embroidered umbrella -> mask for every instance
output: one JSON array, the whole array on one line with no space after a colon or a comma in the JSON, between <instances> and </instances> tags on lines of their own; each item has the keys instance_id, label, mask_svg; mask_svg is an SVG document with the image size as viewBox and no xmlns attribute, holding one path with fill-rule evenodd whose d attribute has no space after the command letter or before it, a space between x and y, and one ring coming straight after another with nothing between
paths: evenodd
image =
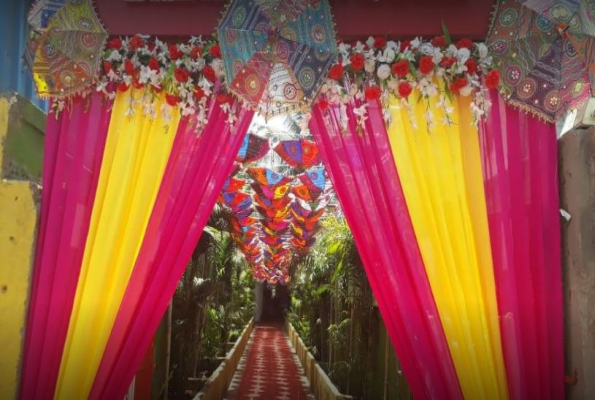
<instances>
[{"instance_id":1,"label":"embroidered umbrella","mask_svg":"<svg viewBox=\"0 0 595 400\"><path fill-rule=\"evenodd\" d=\"M241 189L244 185L246 183L245 180L238 179L236 178L230 177L225 180L222 191L225 192L235 192Z\"/></svg>"},{"instance_id":2,"label":"embroidered umbrella","mask_svg":"<svg viewBox=\"0 0 595 400\"><path fill-rule=\"evenodd\" d=\"M257 161L266 155L270 148L268 139L259 136L251 133L248 133L245 137L241 147L236 158L236 161L246 163Z\"/></svg>"},{"instance_id":3,"label":"embroidered umbrella","mask_svg":"<svg viewBox=\"0 0 595 400\"><path fill-rule=\"evenodd\" d=\"M287 195L290 189L290 185L288 184L279 185L273 188L265 185L261 185L257 183L252 183L251 186L255 193L257 193L261 198L276 199L280 199Z\"/></svg>"},{"instance_id":4,"label":"embroidered umbrella","mask_svg":"<svg viewBox=\"0 0 595 400\"><path fill-rule=\"evenodd\" d=\"M330 8L327 0L234 0L230 4L217 29L218 37L224 61L229 89L264 115L275 115L302 110L311 104L328 70L337 61L337 49Z\"/></svg>"},{"instance_id":5,"label":"embroidered umbrella","mask_svg":"<svg viewBox=\"0 0 595 400\"><path fill-rule=\"evenodd\" d=\"M33 77L40 97L45 97L51 95L59 98L75 94L86 90L98 77L102 48L108 35L102 26L94 10L90 0L69 0L63 4L59 2L41 1L35 4L29 19L38 33L33 34L32 39L25 50L25 60L33 73Z\"/></svg>"},{"instance_id":6,"label":"embroidered umbrella","mask_svg":"<svg viewBox=\"0 0 595 400\"><path fill-rule=\"evenodd\" d=\"M320 166L321 167L313 167L309 169L306 173L300 175L299 178L302 183L310 189L313 190L323 191L325 188L326 180L324 172L324 167Z\"/></svg>"},{"instance_id":7,"label":"embroidered umbrella","mask_svg":"<svg viewBox=\"0 0 595 400\"><path fill-rule=\"evenodd\" d=\"M292 167L300 169L306 169L321 163L320 155L316 144L312 141L304 139L281 141L274 149L285 162Z\"/></svg>"},{"instance_id":8,"label":"embroidered umbrella","mask_svg":"<svg viewBox=\"0 0 595 400\"><path fill-rule=\"evenodd\" d=\"M595 4L590 0L557 1L551 0L538 1L534 0L517 1L513 0L498 0L487 42L495 58L502 77L502 89L509 102L535 114L551 123L564 112L591 96L593 90L595 39L595 23L593 19Z\"/></svg>"},{"instance_id":9,"label":"embroidered umbrella","mask_svg":"<svg viewBox=\"0 0 595 400\"><path fill-rule=\"evenodd\" d=\"M258 184L268 186L272 188L278 186L284 185L290 182L294 178L290 178L276 172L268 168L262 167L251 167L253 168L248 168L247 172Z\"/></svg>"},{"instance_id":10,"label":"embroidered umbrella","mask_svg":"<svg viewBox=\"0 0 595 400\"><path fill-rule=\"evenodd\" d=\"M309 202L313 202L317 200L322 193L322 191L316 188L310 188L305 185L298 185L300 186L295 186L291 188L292 193L297 197L301 199Z\"/></svg>"},{"instance_id":11,"label":"embroidered umbrella","mask_svg":"<svg viewBox=\"0 0 595 400\"><path fill-rule=\"evenodd\" d=\"M253 195L253 199L256 204L265 209L269 209L272 208L274 209L283 208L293 200L288 196L283 197L280 199L270 199L267 197L262 197L256 193Z\"/></svg>"}]
</instances>

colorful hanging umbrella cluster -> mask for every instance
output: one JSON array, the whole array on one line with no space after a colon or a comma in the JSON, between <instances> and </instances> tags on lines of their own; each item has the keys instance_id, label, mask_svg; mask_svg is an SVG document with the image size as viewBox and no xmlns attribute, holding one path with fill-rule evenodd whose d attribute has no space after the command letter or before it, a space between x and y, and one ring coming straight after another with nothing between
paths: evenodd
<instances>
[{"instance_id":1,"label":"colorful hanging umbrella cluster","mask_svg":"<svg viewBox=\"0 0 595 400\"><path fill-rule=\"evenodd\" d=\"M503 89L509 102L552 122L566 111L591 96L595 75L594 57L595 51L595 2L591 0L554 1L516 0L499 0L487 41L502 76Z\"/></svg>"},{"instance_id":2,"label":"colorful hanging umbrella cluster","mask_svg":"<svg viewBox=\"0 0 595 400\"><path fill-rule=\"evenodd\" d=\"M34 5L28 17L28 21L32 29L30 41L26 47L24 57L33 74L38 92L41 97L52 96L59 98L70 96L88 89L98 76L102 50L108 34L101 24L95 12L91 0L38 0Z\"/></svg>"},{"instance_id":3,"label":"colorful hanging umbrella cluster","mask_svg":"<svg viewBox=\"0 0 595 400\"><path fill-rule=\"evenodd\" d=\"M330 9L327 0L234 0L230 5L217 29L217 33L223 56L229 89L264 115L276 115L301 110L310 105L330 67L336 63L338 54Z\"/></svg>"},{"instance_id":4,"label":"colorful hanging umbrella cluster","mask_svg":"<svg viewBox=\"0 0 595 400\"><path fill-rule=\"evenodd\" d=\"M218 202L233 211L232 235L251 266L254 276L259 280L275 284L286 284L289 280L289 267L292 257L297 254L304 254L315 242L315 236L320 228L319 221L324 213L329 197L326 193L327 181L323 166L317 166L320 162L318 150L313 142L305 140L280 142L274 150L295 169L305 171L295 177L284 175L266 167L252 166L244 170L248 179L240 179L232 176L225 183ZM260 149L269 149L268 140L249 138L244 141L244 145L237 159L245 165L253 162L267 153ZM233 176L243 169L239 163L234 170Z\"/></svg>"},{"instance_id":5,"label":"colorful hanging umbrella cluster","mask_svg":"<svg viewBox=\"0 0 595 400\"><path fill-rule=\"evenodd\" d=\"M262 137L252 133L248 133L245 137L241 147L236 158L236 161L244 163L248 163L256 161L261 159L269 150L269 143L268 139Z\"/></svg>"},{"instance_id":6,"label":"colorful hanging umbrella cluster","mask_svg":"<svg viewBox=\"0 0 595 400\"><path fill-rule=\"evenodd\" d=\"M297 140L292 140L282 141L275 147L275 151L287 164L296 169L306 169L321 163L321 159L316 144L312 141L304 139L299 139Z\"/></svg>"}]
</instances>

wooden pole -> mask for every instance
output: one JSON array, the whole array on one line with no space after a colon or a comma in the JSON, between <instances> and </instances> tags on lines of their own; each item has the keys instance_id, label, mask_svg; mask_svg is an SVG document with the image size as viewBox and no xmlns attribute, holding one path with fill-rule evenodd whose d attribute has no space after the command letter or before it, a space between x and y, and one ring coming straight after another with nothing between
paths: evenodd
<instances>
[{"instance_id":1,"label":"wooden pole","mask_svg":"<svg viewBox=\"0 0 595 400\"><path fill-rule=\"evenodd\" d=\"M167 316L167 331L166 358L165 379L166 379L165 383L165 387L164 400L168 400L168 396L170 375L170 369L171 347L172 321L172 302L171 300L168 307Z\"/></svg>"},{"instance_id":2,"label":"wooden pole","mask_svg":"<svg viewBox=\"0 0 595 400\"><path fill-rule=\"evenodd\" d=\"M384 379L384 388L383 399L386 400L388 399L388 384L389 378L388 380L389 374L389 344L388 333L386 330L385 335L385 346Z\"/></svg>"}]
</instances>

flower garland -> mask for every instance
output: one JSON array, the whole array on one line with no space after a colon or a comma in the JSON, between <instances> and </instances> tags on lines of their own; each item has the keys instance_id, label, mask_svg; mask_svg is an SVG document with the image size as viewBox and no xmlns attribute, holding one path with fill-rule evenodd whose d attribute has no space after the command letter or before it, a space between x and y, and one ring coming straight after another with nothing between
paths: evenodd
<instances>
[{"instance_id":1,"label":"flower garland","mask_svg":"<svg viewBox=\"0 0 595 400\"><path fill-rule=\"evenodd\" d=\"M156 99L163 93L165 101L161 111L165 120L171 117L172 107L179 107L182 116L197 114L198 128L203 127L207 120L207 113L211 98L215 96L228 116L228 122L233 123L236 117L234 112L230 112L234 106L233 98L221 84L224 74L224 67L220 48L214 39L204 40L200 37L192 37L187 43L167 43L158 39L143 35L136 35L125 38L113 38L108 41L102 56L101 72L95 89L111 101L115 98L116 92L137 89L145 89L144 97L140 99L133 96L131 102L141 102L145 115L156 116ZM62 111L66 106L65 101L55 101L55 111ZM133 114L132 103L128 113Z\"/></svg>"},{"instance_id":2,"label":"flower garland","mask_svg":"<svg viewBox=\"0 0 595 400\"><path fill-rule=\"evenodd\" d=\"M425 41L419 38L396 42L380 37L371 37L365 42L358 41L352 44L339 43L339 62L331 68L319 94L320 104L340 104L342 108L355 99L361 105L354 110L359 124L363 124L367 117L366 100L380 99L385 106L392 94L396 96L411 115L412 125L417 126L408 99L414 89L418 88L421 100L437 99L436 104L444 110L443 124L452 125L453 95L472 96L471 109L475 124L486 115L490 105L485 90L498 87L500 82L499 72L492 68L492 59L485 44L465 39L452 43L446 30L444 35ZM117 91L145 88L144 98L130 100L142 103L144 114L155 115L156 97L163 92L166 102L161 111L164 118L171 117L171 107L179 107L183 116L197 114L198 129L206 123L210 99L216 97L232 125L235 120L235 112L228 112L244 101L235 102L225 83L225 70L220 48L215 38L204 40L200 37L193 37L186 43L168 43L142 34L124 38L112 38L106 45L102 58L101 71L96 89L110 99L114 99ZM430 106L424 116L429 129L435 124L433 113ZM65 108L65 101L53 102L58 112ZM302 128L306 131L309 118L307 114L302 120ZM390 124L390 114L386 106L384 114L385 122ZM346 112L343 108L341 115L346 124ZM132 103L129 112L133 112Z\"/></svg>"},{"instance_id":3,"label":"flower garland","mask_svg":"<svg viewBox=\"0 0 595 400\"><path fill-rule=\"evenodd\" d=\"M421 99L429 102L432 97L438 99L437 105L443 109L445 116L442 122L450 126L453 122L451 115L454 110L451 104L453 95L472 96L471 108L474 124L487 115L490 104L485 90L498 87L500 82L499 72L493 68L492 61L485 43L475 43L468 39L462 39L453 44L446 31L444 36L438 36L429 41L418 38L398 42L388 41L384 37L369 38L365 43L358 41L352 44L339 43L339 62L330 69L329 76L321 90L323 107L331 103L344 105L353 100L367 100L380 99L386 106L389 98L392 94L400 99L400 103L406 107L412 117L413 110L407 99L416 87L419 91ZM355 109L359 124L366 120L365 101L364 105ZM429 106L425 118L429 130L435 124L434 117ZM390 114L387 109L384 116L386 122L390 124ZM439 84L439 79L443 79L444 85ZM416 127L416 121L412 120L412 124Z\"/></svg>"}]
</instances>

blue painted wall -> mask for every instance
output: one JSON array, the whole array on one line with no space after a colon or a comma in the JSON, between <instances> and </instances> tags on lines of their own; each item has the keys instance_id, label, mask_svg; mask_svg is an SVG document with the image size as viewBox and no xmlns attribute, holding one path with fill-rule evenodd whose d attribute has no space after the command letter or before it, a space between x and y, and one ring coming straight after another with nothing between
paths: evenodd
<instances>
[{"instance_id":1,"label":"blue painted wall","mask_svg":"<svg viewBox=\"0 0 595 400\"><path fill-rule=\"evenodd\" d=\"M42 109L47 111L47 101L43 101L38 98L32 77L25 64L22 58L23 51L26 44L28 32L26 17L33 0L0 0L0 93L11 92L16 92L24 97L29 99L36 105Z\"/></svg>"}]
</instances>

